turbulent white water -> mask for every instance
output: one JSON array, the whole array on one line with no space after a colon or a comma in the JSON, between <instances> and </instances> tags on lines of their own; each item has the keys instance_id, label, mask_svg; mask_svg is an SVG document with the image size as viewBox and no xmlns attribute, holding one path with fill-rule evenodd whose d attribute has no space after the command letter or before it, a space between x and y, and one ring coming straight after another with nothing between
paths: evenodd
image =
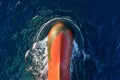
<instances>
[{"instance_id":1,"label":"turbulent white water","mask_svg":"<svg viewBox=\"0 0 120 80\"><path fill-rule=\"evenodd\" d=\"M47 80L48 65L47 61L48 59L47 43L47 41L48 39L47 36L44 40L40 41L37 42L33 44L32 49L31 49L27 51L25 56L27 61L29 65L27 68L27 71L29 71L37 78L35 79L43 80ZM71 74L73 70L72 71L73 66L72 63L73 65L73 60L76 56L80 55L80 52L78 48L78 45L74 39L73 44L73 48L71 58L70 70ZM84 55L86 55L85 53Z\"/></svg>"},{"instance_id":2,"label":"turbulent white water","mask_svg":"<svg viewBox=\"0 0 120 80\"><path fill-rule=\"evenodd\" d=\"M37 80L39 77L39 80L47 79L47 72L48 68L47 64L48 66L47 62L48 58L47 53L48 55L47 48L47 36L44 40L36 42L33 44L32 49L28 50L25 55L26 60L28 64L28 66L26 70L32 73L36 78Z\"/></svg>"},{"instance_id":3,"label":"turbulent white water","mask_svg":"<svg viewBox=\"0 0 120 80\"><path fill-rule=\"evenodd\" d=\"M48 52L47 47L48 37L45 37L45 38L41 40L41 38L39 41L39 37L41 37L45 34L47 33L45 32L41 32L45 30L42 29L49 28L53 23L53 22L58 21L62 21L67 23L71 25L72 25L72 27L76 28L77 31L76 36L78 36L78 38L75 38L73 41L73 46L70 64L70 69L71 75L73 71L74 72L73 68L76 66L74 66L75 62L76 58L77 58L81 55L83 55L83 61L87 58L85 57L89 57L84 51L83 44L84 46L84 41L82 35L82 34L79 28L72 20L68 18L63 17L61 18L54 18L43 24L40 29L35 40L37 41L34 44L33 42L32 48L27 51L25 55L25 57L27 64L27 69L26 67L27 72L31 73L34 76L35 80L47 80L48 76L47 71L48 73ZM78 33L80 34L77 34ZM79 44L81 45L78 45Z\"/></svg>"}]
</instances>

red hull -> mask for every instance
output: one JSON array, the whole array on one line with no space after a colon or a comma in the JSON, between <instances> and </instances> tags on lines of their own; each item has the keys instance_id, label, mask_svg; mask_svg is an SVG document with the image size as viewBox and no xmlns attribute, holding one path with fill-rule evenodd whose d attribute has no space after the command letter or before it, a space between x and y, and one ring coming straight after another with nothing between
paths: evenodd
<instances>
[{"instance_id":1,"label":"red hull","mask_svg":"<svg viewBox=\"0 0 120 80\"><path fill-rule=\"evenodd\" d=\"M50 31L48 35L48 52L49 56L47 57L49 57L48 64L48 80L70 80L70 59L72 50L72 46L73 36L71 29L70 31L65 24L61 22L57 22L59 23L56 23Z\"/></svg>"}]
</instances>

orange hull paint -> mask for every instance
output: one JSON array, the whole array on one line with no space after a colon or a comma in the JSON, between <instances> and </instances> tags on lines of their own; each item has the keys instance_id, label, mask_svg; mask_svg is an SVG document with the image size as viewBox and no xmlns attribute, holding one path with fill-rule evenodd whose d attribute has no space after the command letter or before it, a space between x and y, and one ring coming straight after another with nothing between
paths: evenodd
<instances>
[{"instance_id":1,"label":"orange hull paint","mask_svg":"<svg viewBox=\"0 0 120 80\"><path fill-rule=\"evenodd\" d=\"M73 34L72 33L68 28L64 28L67 27L63 24L65 23L59 22L57 23L56 23L50 31L48 35L48 36L49 52L48 50L49 54L48 67L48 80L70 80L70 60L72 49Z\"/></svg>"}]
</instances>

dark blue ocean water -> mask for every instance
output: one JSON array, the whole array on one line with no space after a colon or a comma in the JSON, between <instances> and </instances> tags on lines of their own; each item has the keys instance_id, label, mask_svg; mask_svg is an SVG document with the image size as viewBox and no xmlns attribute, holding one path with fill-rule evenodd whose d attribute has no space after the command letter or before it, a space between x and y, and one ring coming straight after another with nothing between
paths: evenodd
<instances>
[{"instance_id":1,"label":"dark blue ocean water","mask_svg":"<svg viewBox=\"0 0 120 80\"><path fill-rule=\"evenodd\" d=\"M82 24L81 30L83 34L83 36L85 40L84 45L85 43L85 52L90 55L90 59L86 60L85 62L81 62L79 58L76 58L76 62L75 66L77 66L77 72L74 73L73 76L72 80L120 80L120 1L118 0L68 0L61 1L63 0L27 0L0 0L0 80L23 80L23 77L25 77L25 67L26 65L24 60L24 56L26 52L31 46L33 43L33 38L37 32L40 26L41 25L49 19L55 16L68 16L72 18L78 25ZM40 17L36 19L35 20L36 17ZM29 79L24 79L27 80L31 80Z\"/></svg>"}]
</instances>

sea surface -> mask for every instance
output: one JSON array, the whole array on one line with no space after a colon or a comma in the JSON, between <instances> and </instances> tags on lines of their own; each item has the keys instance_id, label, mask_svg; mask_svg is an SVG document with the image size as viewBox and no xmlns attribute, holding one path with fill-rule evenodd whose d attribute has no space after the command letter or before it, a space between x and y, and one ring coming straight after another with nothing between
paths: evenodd
<instances>
[{"instance_id":1,"label":"sea surface","mask_svg":"<svg viewBox=\"0 0 120 80\"><path fill-rule=\"evenodd\" d=\"M27 52L28 51L33 48L35 44L36 38L40 30L40 27L49 20L50 20L57 17L66 17L73 21L80 29L84 40L83 45L84 43L84 49L83 54L77 53L80 54L75 56L77 57L73 57L72 69L71 74L71 80L120 80L120 1L118 0L0 0L0 80L32 80L39 79L35 77L40 75L36 74L31 73L36 71L29 72L30 68L27 67L29 67L28 62L26 62L25 56ZM74 43L73 41L74 46L80 46L83 44L80 44L75 41ZM47 79L42 78L38 80L45 80ZM37 67L34 64L35 68ZM81 36L77 36L78 38Z\"/></svg>"}]
</instances>

